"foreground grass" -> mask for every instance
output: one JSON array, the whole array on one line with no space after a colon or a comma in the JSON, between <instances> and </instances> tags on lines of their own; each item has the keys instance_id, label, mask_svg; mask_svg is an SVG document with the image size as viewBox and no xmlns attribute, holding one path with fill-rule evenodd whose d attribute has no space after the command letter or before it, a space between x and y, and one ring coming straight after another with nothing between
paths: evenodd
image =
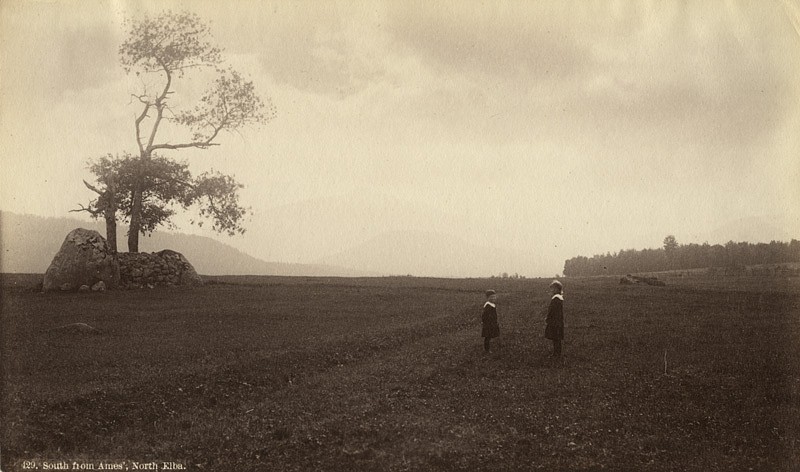
<instances>
[{"instance_id":1,"label":"foreground grass","mask_svg":"<svg viewBox=\"0 0 800 472\"><path fill-rule=\"evenodd\" d=\"M193 470L791 470L800 469L800 402L800 323L796 279L770 279L771 285L751 279L675 279L666 287L619 286L614 279L567 280L566 291L567 342L565 363L549 363L542 333L547 280L497 280L252 278L221 278L201 289L150 290L95 294L41 294L4 281L2 308L3 399L2 470L18 470L23 460L79 460L176 461ZM500 290L498 307L502 334L489 356L483 355L478 318L486 286ZM81 321L102 330L95 336L50 329Z\"/></svg>"}]
</instances>

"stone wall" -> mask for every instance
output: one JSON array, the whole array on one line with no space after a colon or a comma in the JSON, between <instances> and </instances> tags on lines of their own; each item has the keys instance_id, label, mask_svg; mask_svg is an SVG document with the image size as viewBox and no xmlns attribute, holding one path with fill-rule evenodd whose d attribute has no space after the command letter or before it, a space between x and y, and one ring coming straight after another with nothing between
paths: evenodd
<instances>
[{"instance_id":1,"label":"stone wall","mask_svg":"<svg viewBox=\"0 0 800 472\"><path fill-rule=\"evenodd\" d=\"M120 270L120 288L136 288L162 286L191 285L202 285L202 280L188 261L179 253L169 250L164 250L157 253L118 253L118 259Z\"/></svg>"}]
</instances>

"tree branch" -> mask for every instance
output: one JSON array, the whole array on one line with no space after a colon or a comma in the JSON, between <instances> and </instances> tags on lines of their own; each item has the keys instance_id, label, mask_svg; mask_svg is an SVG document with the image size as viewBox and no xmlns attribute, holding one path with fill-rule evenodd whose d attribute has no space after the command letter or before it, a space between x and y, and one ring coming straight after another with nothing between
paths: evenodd
<instances>
[{"instance_id":1,"label":"tree branch","mask_svg":"<svg viewBox=\"0 0 800 472\"><path fill-rule=\"evenodd\" d=\"M84 211L89 213L94 217L96 217L102 213L103 212L99 209L93 209L90 207L86 207L81 204L79 204L80 208L71 210L68 211L71 212L80 212Z\"/></svg>"},{"instance_id":2,"label":"tree branch","mask_svg":"<svg viewBox=\"0 0 800 472\"><path fill-rule=\"evenodd\" d=\"M154 150L153 143L158 130L158 128L163 117L164 101L169 92L171 86L172 78L171 71L161 59L157 60L161 64L166 75L166 83L162 92L155 100L155 106L157 109L157 116L153 125L145 153L149 154Z\"/></svg>"},{"instance_id":3,"label":"tree branch","mask_svg":"<svg viewBox=\"0 0 800 472\"><path fill-rule=\"evenodd\" d=\"M211 146L219 146L219 143L212 143L207 141L205 142L196 142L181 144L160 144L152 146L151 149L153 151L160 149L168 149L173 150L189 148L196 148L203 149L207 148Z\"/></svg>"},{"instance_id":4,"label":"tree branch","mask_svg":"<svg viewBox=\"0 0 800 472\"><path fill-rule=\"evenodd\" d=\"M104 192L102 192L92 185L90 184L85 180L83 180L84 183L87 188L91 190L100 195L103 195Z\"/></svg>"},{"instance_id":5,"label":"tree branch","mask_svg":"<svg viewBox=\"0 0 800 472\"><path fill-rule=\"evenodd\" d=\"M223 119L220 123L219 126L213 127L214 128L214 132L209 137L206 142L210 144L211 142L225 126L227 123L227 119Z\"/></svg>"},{"instance_id":6,"label":"tree branch","mask_svg":"<svg viewBox=\"0 0 800 472\"><path fill-rule=\"evenodd\" d=\"M150 102L144 102L145 106L142 112L135 121L136 140L140 151L140 154L144 154L145 149L144 148L141 141L141 123L147 115L151 104Z\"/></svg>"},{"instance_id":7,"label":"tree branch","mask_svg":"<svg viewBox=\"0 0 800 472\"><path fill-rule=\"evenodd\" d=\"M213 146L218 146L218 143L211 143L225 126L228 123L224 120L217 126L212 126L214 130L212 134L204 141L195 141L190 143L172 144L164 143L150 146L149 149L153 151L160 149L168 149L173 150L189 148L195 148L204 149Z\"/></svg>"},{"instance_id":8,"label":"tree branch","mask_svg":"<svg viewBox=\"0 0 800 472\"><path fill-rule=\"evenodd\" d=\"M180 184L195 190L197 189L197 186L191 183L184 180L171 178L162 178L155 176L154 179L163 182L168 182Z\"/></svg>"},{"instance_id":9,"label":"tree branch","mask_svg":"<svg viewBox=\"0 0 800 472\"><path fill-rule=\"evenodd\" d=\"M131 94L131 97L135 98L145 105L150 104L150 102L144 99L148 96L147 95L146 93L141 95Z\"/></svg>"}]
</instances>

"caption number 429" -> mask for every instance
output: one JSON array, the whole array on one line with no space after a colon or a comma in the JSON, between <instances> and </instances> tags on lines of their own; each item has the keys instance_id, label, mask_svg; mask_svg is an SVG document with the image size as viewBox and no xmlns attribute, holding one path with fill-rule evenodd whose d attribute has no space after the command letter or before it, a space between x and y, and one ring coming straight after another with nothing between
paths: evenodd
<instances>
[{"instance_id":1,"label":"caption number 429","mask_svg":"<svg viewBox=\"0 0 800 472\"><path fill-rule=\"evenodd\" d=\"M22 465L22 469L28 470L31 469L35 469L37 466L36 462L32 461L23 461Z\"/></svg>"}]
</instances>

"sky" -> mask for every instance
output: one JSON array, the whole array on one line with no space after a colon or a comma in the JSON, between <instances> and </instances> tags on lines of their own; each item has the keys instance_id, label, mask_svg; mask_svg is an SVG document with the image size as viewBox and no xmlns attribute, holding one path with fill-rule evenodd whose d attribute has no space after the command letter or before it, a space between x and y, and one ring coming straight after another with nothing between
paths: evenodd
<instances>
[{"instance_id":1,"label":"sky","mask_svg":"<svg viewBox=\"0 0 800 472\"><path fill-rule=\"evenodd\" d=\"M91 177L86 167L89 159L136 149L133 122L140 105L130 96L141 89L142 80L123 71L117 51L126 34L122 21L167 9L192 11L208 22L228 64L245 74L278 110L272 122L221 136L217 147L204 151L176 151L168 156L188 162L197 173L211 168L233 175L244 185L241 200L252 212L245 236L214 238L268 261L314 263L388 232L408 230L446 236L490 250L527 254L509 271L534 276L561 272L565 258L661 245L665 235L674 234L680 243L725 243L715 231L739 220L757 221L783 235L800 236L800 3L788 1L441 1L342 1L130 1L4 0L0 5L0 210L44 216L87 218L71 211L93 197L80 181ZM175 85L177 103L188 103L204 89L204 75L188 75ZM176 220L179 231L209 235L182 216Z\"/></svg>"}]
</instances>

